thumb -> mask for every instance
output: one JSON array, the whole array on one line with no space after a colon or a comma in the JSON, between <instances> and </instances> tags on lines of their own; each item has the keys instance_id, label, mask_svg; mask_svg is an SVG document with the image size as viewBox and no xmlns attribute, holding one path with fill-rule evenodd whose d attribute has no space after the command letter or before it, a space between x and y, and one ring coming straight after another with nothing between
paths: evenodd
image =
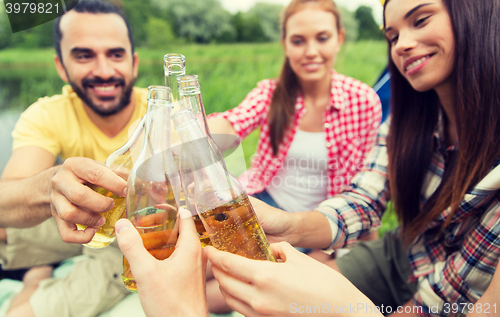
<instances>
[{"instance_id":1,"label":"thumb","mask_svg":"<svg viewBox=\"0 0 500 317\"><path fill-rule=\"evenodd\" d=\"M277 243L274 243L270 245L271 249L275 255L277 259L281 259L284 262L292 260L299 256L303 255L302 253L293 247L287 242L281 242Z\"/></svg>"},{"instance_id":2,"label":"thumb","mask_svg":"<svg viewBox=\"0 0 500 317\"><path fill-rule=\"evenodd\" d=\"M144 260L150 257L152 257L149 253L145 248L141 237L139 233L128 219L119 219L115 225L116 234L119 247L123 254L126 258L130 265L132 272L135 267L139 267Z\"/></svg>"}]
</instances>

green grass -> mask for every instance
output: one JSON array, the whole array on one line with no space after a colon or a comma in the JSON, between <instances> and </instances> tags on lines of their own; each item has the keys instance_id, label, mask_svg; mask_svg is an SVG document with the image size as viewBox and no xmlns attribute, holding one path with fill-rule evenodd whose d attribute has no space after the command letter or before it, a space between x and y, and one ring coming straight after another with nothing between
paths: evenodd
<instances>
[{"instance_id":1,"label":"green grass","mask_svg":"<svg viewBox=\"0 0 500 317\"><path fill-rule=\"evenodd\" d=\"M170 52L177 52L186 55L187 73L199 75L205 107L207 113L220 112L237 106L251 89L255 87L257 82L266 78L274 78L278 76L283 63L283 51L280 43L266 43L260 44L192 45L174 45L161 49L154 50L141 48L137 50L140 58L139 73L136 85L143 87L155 84L163 84L163 54ZM60 93L63 82L59 79L53 64L54 49L23 50L19 49L0 50L0 112L9 109L24 109L40 97ZM387 63L387 51L385 42L366 41L362 42L345 43L337 58L335 69L339 72L360 80L372 86ZM243 141L243 151L248 166L251 155L255 152L259 131L255 131ZM380 231L384 231L394 227L395 217L389 215Z\"/></svg>"},{"instance_id":2,"label":"green grass","mask_svg":"<svg viewBox=\"0 0 500 317\"><path fill-rule=\"evenodd\" d=\"M397 218L393 204L389 202L385 213L382 218L382 224L378 231L380 237L382 237L385 233L386 232L392 230L398 226L398 222Z\"/></svg>"},{"instance_id":3,"label":"green grass","mask_svg":"<svg viewBox=\"0 0 500 317\"><path fill-rule=\"evenodd\" d=\"M278 77L283 61L283 53L280 43L266 43L262 44L193 45L172 46L164 50L138 49L140 60L139 75L136 85L146 87L152 84L163 84L162 56L168 52L179 52L185 55L187 59L187 73L199 75L206 109L208 113L226 110L236 106L255 85L261 79ZM3 100L7 99L7 104L0 105L0 110L13 107L25 108L39 97L59 93L62 82L58 77L53 65L53 57L54 53L52 49L27 50L17 49L0 50L0 86L9 86L8 83L15 83L11 88L17 96L6 97L0 95ZM372 85L386 64L386 44L382 42L357 42L345 44L337 59L336 68L339 72L353 77ZM8 102L14 98L14 103Z\"/></svg>"},{"instance_id":4,"label":"green grass","mask_svg":"<svg viewBox=\"0 0 500 317\"><path fill-rule=\"evenodd\" d=\"M166 50L137 49L140 58L139 75L135 85L143 87L163 83L163 55L168 52L179 52L186 56L187 73L199 75L206 113L220 112L237 106L251 89L255 87L257 82L266 78L274 78L278 76L283 62L283 51L280 43L265 43L263 44L185 45L169 46ZM23 50L19 49L0 50L0 101L0 110L13 109L24 109L40 97L60 93L63 82L59 79L53 64L54 49ZM338 72L351 76L369 84L373 85L386 64L386 42L348 42L343 47L337 58L335 67ZM254 152L259 134L255 132L244 141L244 151L247 158Z\"/></svg>"}]
</instances>

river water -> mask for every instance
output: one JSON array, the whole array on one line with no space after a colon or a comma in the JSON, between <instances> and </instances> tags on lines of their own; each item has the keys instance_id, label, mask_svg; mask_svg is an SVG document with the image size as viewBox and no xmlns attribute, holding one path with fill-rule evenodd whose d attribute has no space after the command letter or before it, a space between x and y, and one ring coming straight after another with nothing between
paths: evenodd
<instances>
[{"instance_id":1,"label":"river water","mask_svg":"<svg viewBox=\"0 0 500 317\"><path fill-rule=\"evenodd\" d=\"M0 115L0 172L2 171L6 163L10 156L12 147L12 143L11 132L14 127L17 120L19 118L20 112L19 110L9 110L7 111L3 111Z\"/></svg>"}]
</instances>

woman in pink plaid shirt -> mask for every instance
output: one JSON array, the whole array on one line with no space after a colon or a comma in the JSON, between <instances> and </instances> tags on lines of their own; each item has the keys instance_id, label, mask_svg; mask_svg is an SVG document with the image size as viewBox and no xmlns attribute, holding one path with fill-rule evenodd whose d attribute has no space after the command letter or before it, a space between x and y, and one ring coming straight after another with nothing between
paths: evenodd
<instances>
[{"instance_id":1,"label":"woman in pink plaid shirt","mask_svg":"<svg viewBox=\"0 0 500 317\"><path fill-rule=\"evenodd\" d=\"M351 177L362 167L364 158L374 142L382 116L380 100L372 88L357 80L335 72L333 67L345 35L338 8L332 0L293 0L284 11L282 25L282 42L286 56L279 79L261 80L239 106L221 114L212 115L209 123L212 134L236 134L241 140L260 126L259 143L250 168L240 180L245 184L247 193L271 205L289 212L311 210L349 184ZM208 283L209 299L212 312L226 312L228 307L219 308L212 296L212 291L220 295L217 284ZM328 260L328 256L321 252L310 253L319 260ZM311 249L301 249L307 253Z\"/></svg>"},{"instance_id":2,"label":"woman in pink plaid shirt","mask_svg":"<svg viewBox=\"0 0 500 317\"><path fill-rule=\"evenodd\" d=\"M374 142L381 119L381 105L377 94L367 85L357 80L335 72L333 67L345 35L338 9L332 0L293 0L284 11L282 25L282 41L286 58L279 78L260 81L239 106L223 113L212 115L209 123L212 133L235 134L241 139L260 127L258 147L244 181L247 193L289 212L310 210L348 185L352 176L359 170L366 155Z\"/></svg>"}]
</instances>

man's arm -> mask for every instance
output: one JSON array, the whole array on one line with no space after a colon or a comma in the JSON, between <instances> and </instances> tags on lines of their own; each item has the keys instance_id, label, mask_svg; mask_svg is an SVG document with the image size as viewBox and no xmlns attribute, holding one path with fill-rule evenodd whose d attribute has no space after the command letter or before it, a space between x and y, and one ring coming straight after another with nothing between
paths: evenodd
<instances>
[{"instance_id":1,"label":"man's arm","mask_svg":"<svg viewBox=\"0 0 500 317\"><path fill-rule=\"evenodd\" d=\"M52 215L55 219L63 241L73 243L88 243L94 235L94 230L79 231L75 224L82 224L92 228L99 228L104 221L104 217L100 214L114 207L113 199L106 197L95 192L85 184L94 184L109 190L118 195L124 196L126 182L103 164L87 158L77 157L68 159L60 166L53 166L54 156L47 151L36 147L25 147L14 151L0 179L0 227L28 227L33 226L47 219Z\"/></svg>"},{"instance_id":2,"label":"man's arm","mask_svg":"<svg viewBox=\"0 0 500 317\"><path fill-rule=\"evenodd\" d=\"M26 147L15 150L12 154L6 166L0 179L0 227L13 227L24 228L36 225L51 217L50 204L50 180L55 173L57 168L53 166L55 158L52 154L43 149L35 147Z\"/></svg>"}]
</instances>

